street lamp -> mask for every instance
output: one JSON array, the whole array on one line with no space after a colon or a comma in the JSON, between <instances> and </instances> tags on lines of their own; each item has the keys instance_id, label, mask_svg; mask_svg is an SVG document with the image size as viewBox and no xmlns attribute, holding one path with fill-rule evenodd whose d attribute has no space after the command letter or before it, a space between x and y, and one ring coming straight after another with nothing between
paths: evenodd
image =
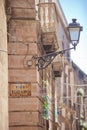
<instances>
[{"instance_id":1,"label":"street lamp","mask_svg":"<svg viewBox=\"0 0 87 130\"><path fill-rule=\"evenodd\" d=\"M51 65L51 63L57 55L62 54L66 53L64 52L66 51L70 51L68 50L74 49L74 51L79 41L80 36L80 32L81 32L83 28L84 27L80 26L80 24L76 22L76 19L72 19L72 24L71 22L67 28L69 32L70 42L71 42L73 47L72 48L68 48L60 51L57 51L47 54L44 55L39 57L32 57L37 60L37 64L36 64L38 68L38 70L45 69L50 63Z\"/></svg>"},{"instance_id":2,"label":"street lamp","mask_svg":"<svg viewBox=\"0 0 87 130\"><path fill-rule=\"evenodd\" d=\"M70 23L68 27L67 26L69 33L70 41L74 47L75 50L75 48L79 42L80 35L80 31L84 30L83 29L82 25L81 27L80 24L76 22L76 19L72 19L72 23Z\"/></svg>"}]
</instances>

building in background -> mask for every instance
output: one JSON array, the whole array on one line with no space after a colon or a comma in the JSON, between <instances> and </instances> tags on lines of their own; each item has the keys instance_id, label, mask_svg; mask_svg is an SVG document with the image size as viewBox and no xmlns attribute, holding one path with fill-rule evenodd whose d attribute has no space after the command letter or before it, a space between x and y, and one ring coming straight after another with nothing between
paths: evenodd
<instances>
[{"instance_id":1,"label":"building in background","mask_svg":"<svg viewBox=\"0 0 87 130\"><path fill-rule=\"evenodd\" d=\"M75 106L76 112L76 122L77 130L81 129L82 126L83 128L83 125L84 127L83 122L87 122L87 117L86 119L87 115L87 103L86 105L87 99L87 75L74 63L72 63L72 66L74 70L75 82L76 95L77 95Z\"/></svg>"},{"instance_id":2,"label":"building in background","mask_svg":"<svg viewBox=\"0 0 87 130\"><path fill-rule=\"evenodd\" d=\"M68 130L76 130L76 114L77 112L75 106L77 101L76 98L76 85L78 80L82 79L82 83L84 83L82 76L77 79L77 74L75 70L74 64L70 61L70 52L68 51L61 55L56 56L54 60L48 66L43 69L40 68L42 63L38 65L38 59L37 57L57 51L63 50L70 47L69 44L69 35L67 29L68 24L58 0L16 0L6 0L2 5L3 8L0 8L4 12L0 16L3 24L4 24L1 28L4 38L2 36L1 39L3 45L1 49L5 50L6 52L0 50L1 60L2 65L0 69L2 73L1 80L1 84L6 91L1 92L3 98L1 102L2 107L1 114L3 118L1 122L1 126L2 130L7 130L9 125L9 130ZM7 18L7 28L6 25L6 16ZM8 53L8 61L7 58L7 51ZM9 110L7 109L9 104ZM84 73L82 74L86 77ZM85 77L85 82L87 81ZM6 15L5 13L6 10ZM9 116L9 121L8 119ZM3 124L4 121L4 126Z\"/></svg>"}]
</instances>

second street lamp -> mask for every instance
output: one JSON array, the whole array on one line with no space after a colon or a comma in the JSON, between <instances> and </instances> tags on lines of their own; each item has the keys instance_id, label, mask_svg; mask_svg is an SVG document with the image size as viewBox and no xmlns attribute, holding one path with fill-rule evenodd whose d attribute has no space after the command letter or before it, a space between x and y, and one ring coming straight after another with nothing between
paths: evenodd
<instances>
[{"instance_id":1,"label":"second street lamp","mask_svg":"<svg viewBox=\"0 0 87 130\"><path fill-rule=\"evenodd\" d=\"M81 32L83 28L84 27L80 26L80 24L76 22L76 19L72 19L72 24L71 22L67 28L69 32L70 42L70 44L71 42L73 47L69 48L59 51L57 51L47 54L44 55L39 57L35 57L33 58L37 60L37 64L36 64L38 68L38 70L45 69L54 59L57 55L65 53L65 51L70 51L68 50L74 49L74 51L76 47L79 42L80 36L80 32Z\"/></svg>"}]
</instances>

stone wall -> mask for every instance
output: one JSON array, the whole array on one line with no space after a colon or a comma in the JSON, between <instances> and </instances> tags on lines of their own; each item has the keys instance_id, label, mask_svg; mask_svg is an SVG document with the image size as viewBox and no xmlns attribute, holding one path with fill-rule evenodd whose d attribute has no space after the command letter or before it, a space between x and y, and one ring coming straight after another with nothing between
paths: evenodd
<instances>
[{"instance_id":1,"label":"stone wall","mask_svg":"<svg viewBox=\"0 0 87 130\"><path fill-rule=\"evenodd\" d=\"M7 32L6 21L6 17L4 5L4 0L0 0L0 130L8 130L8 66L7 51Z\"/></svg>"},{"instance_id":2,"label":"stone wall","mask_svg":"<svg viewBox=\"0 0 87 130\"><path fill-rule=\"evenodd\" d=\"M33 56L37 56L40 52L39 53L38 42L38 37L40 32L39 27L39 22L35 20L35 15L36 17L35 10L35 4L34 0L20 0L22 1L14 0L10 0L9 3L9 8L11 8L11 19L8 24L8 34L9 32L8 41L8 60L9 76L8 81L9 79L9 129L12 130L38 130L42 130L42 126L44 126L43 117L42 119L41 112L42 102L40 99L39 94L39 90L41 86L40 84L39 86L40 80L40 76L38 70L36 66L36 63L34 59L32 59Z\"/></svg>"}]
</instances>

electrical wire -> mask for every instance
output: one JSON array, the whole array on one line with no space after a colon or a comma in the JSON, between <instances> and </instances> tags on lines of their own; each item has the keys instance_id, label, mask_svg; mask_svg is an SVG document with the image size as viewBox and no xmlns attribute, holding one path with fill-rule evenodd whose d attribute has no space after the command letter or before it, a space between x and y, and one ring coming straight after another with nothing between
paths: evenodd
<instances>
[{"instance_id":1,"label":"electrical wire","mask_svg":"<svg viewBox=\"0 0 87 130\"><path fill-rule=\"evenodd\" d=\"M27 43L25 43L21 41L22 42L18 41L18 40L17 36L15 36L11 35L8 31L7 34L9 36L14 40L16 40L14 41L20 43L18 44L23 44L27 46L28 45L28 41Z\"/></svg>"},{"instance_id":2,"label":"electrical wire","mask_svg":"<svg viewBox=\"0 0 87 130\"><path fill-rule=\"evenodd\" d=\"M69 99L80 97L82 96L66 96L67 97L62 96L62 97L59 98L65 98L66 99L71 98ZM87 95L86 95L82 97L86 98L87 96Z\"/></svg>"},{"instance_id":3,"label":"electrical wire","mask_svg":"<svg viewBox=\"0 0 87 130\"><path fill-rule=\"evenodd\" d=\"M8 53L6 50L0 49L0 52L3 52Z\"/></svg>"},{"instance_id":4,"label":"electrical wire","mask_svg":"<svg viewBox=\"0 0 87 130\"><path fill-rule=\"evenodd\" d=\"M63 83L62 85L75 86L83 88L81 87L87 87L87 84L73 84L67 83Z\"/></svg>"},{"instance_id":5,"label":"electrical wire","mask_svg":"<svg viewBox=\"0 0 87 130\"><path fill-rule=\"evenodd\" d=\"M63 57L63 58L61 58L61 60L58 60L58 61L62 61L63 62L64 61L65 62L67 59L70 59L70 61L68 61L72 63L73 62L70 57ZM17 40L18 39L17 36L12 36L10 33L7 32L7 35L8 35L17 42L18 40ZM26 44L22 42L18 42L25 45L28 46L28 43ZM74 85L74 86L81 86L81 85ZM85 85L82 85L82 86L87 86L86 84ZM4 49L3 52L5 52ZM69 85L69 84L68 85ZM71 84L70 84L71 85ZM72 84L73 85L73 84Z\"/></svg>"},{"instance_id":6,"label":"electrical wire","mask_svg":"<svg viewBox=\"0 0 87 130\"><path fill-rule=\"evenodd\" d=\"M87 84L74 84L66 83L62 83L64 84L60 84L63 85L73 86L80 87L87 87ZM7 35L8 35L12 38L14 39L14 37L17 43L17 38L18 40L17 36L13 36L9 33L7 31ZM29 47L27 42L27 44L22 42L18 42L27 46L27 51L26 56L28 53ZM7 51L3 50L0 50L0 51L4 52L8 52ZM65 61L67 60L62 60ZM25 58L24 57L24 59L25 59ZM59 59L59 61L60 61L60 60Z\"/></svg>"},{"instance_id":7,"label":"electrical wire","mask_svg":"<svg viewBox=\"0 0 87 130\"><path fill-rule=\"evenodd\" d=\"M64 61L64 62L68 59L71 61L68 61L72 63L74 61L70 58L72 57L65 57L67 56L63 57L62 56L61 60L57 60L60 61ZM15 36L11 35L8 31L7 34L7 35L11 37L11 38L16 40L17 43L17 38L18 40L17 36ZM21 42L22 44L27 45L25 43ZM1 31L1 30L0 29L0 31ZM80 58L81 58L81 57L80 56ZM83 58L82 57L82 59L83 59Z\"/></svg>"},{"instance_id":8,"label":"electrical wire","mask_svg":"<svg viewBox=\"0 0 87 130\"><path fill-rule=\"evenodd\" d=\"M63 85L72 86L76 87L77 90L78 86L80 88L87 87L87 84L77 84L65 83L63 83L59 84L65 86Z\"/></svg>"}]
</instances>

